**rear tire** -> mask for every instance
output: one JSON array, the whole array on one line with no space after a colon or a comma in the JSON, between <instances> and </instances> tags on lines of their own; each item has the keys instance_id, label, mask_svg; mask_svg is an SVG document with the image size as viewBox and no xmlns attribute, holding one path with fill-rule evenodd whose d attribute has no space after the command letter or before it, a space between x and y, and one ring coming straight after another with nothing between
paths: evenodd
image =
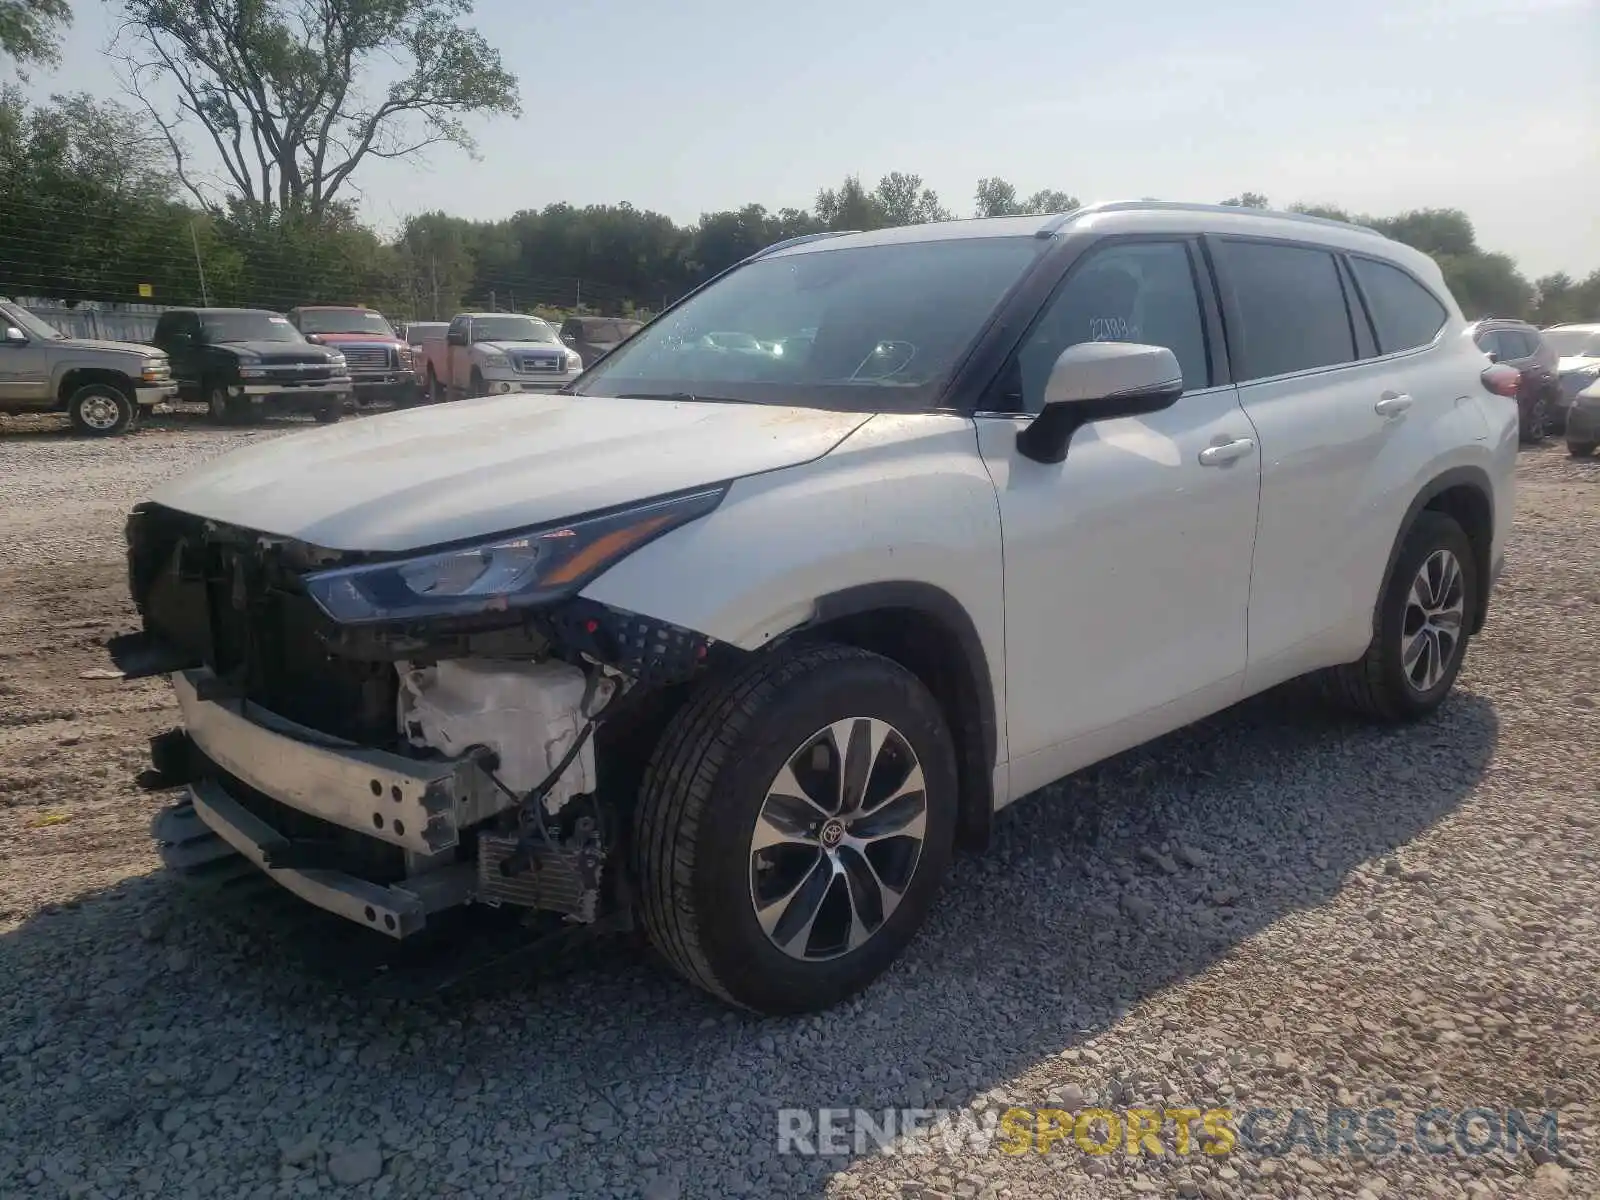
<instances>
[{"instance_id":1,"label":"rear tire","mask_svg":"<svg viewBox=\"0 0 1600 1200\"><path fill-rule=\"evenodd\" d=\"M1423 509L1407 533L1377 611L1374 638L1361 659L1325 672L1321 678L1324 694L1340 706L1375 720L1392 723L1410 722L1431 714L1444 700L1459 673L1470 638L1469 625L1478 603L1479 580L1472 545L1459 523L1444 513Z\"/></svg>"},{"instance_id":2,"label":"rear tire","mask_svg":"<svg viewBox=\"0 0 1600 1200\"><path fill-rule=\"evenodd\" d=\"M815 644L766 653L738 673L704 686L673 716L646 769L634 825L632 863L643 923L654 946L683 977L731 1004L772 1015L812 1012L832 1007L868 985L892 963L925 919L951 858L957 817L957 777L951 738L937 703L915 676L890 659L849 647ZM824 798L823 806L795 791Z\"/></svg>"},{"instance_id":3,"label":"rear tire","mask_svg":"<svg viewBox=\"0 0 1600 1200\"><path fill-rule=\"evenodd\" d=\"M129 429L136 417L136 405L123 391L109 383L96 382L83 385L74 390L68 398L66 411L73 431L81 437L108 437L120 435Z\"/></svg>"},{"instance_id":4,"label":"rear tire","mask_svg":"<svg viewBox=\"0 0 1600 1200\"><path fill-rule=\"evenodd\" d=\"M1597 447L1597 443L1589 442L1578 442L1568 441L1567 446L1568 453L1574 458L1586 458L1592 455Z\"/></svg>"}]
</instances>

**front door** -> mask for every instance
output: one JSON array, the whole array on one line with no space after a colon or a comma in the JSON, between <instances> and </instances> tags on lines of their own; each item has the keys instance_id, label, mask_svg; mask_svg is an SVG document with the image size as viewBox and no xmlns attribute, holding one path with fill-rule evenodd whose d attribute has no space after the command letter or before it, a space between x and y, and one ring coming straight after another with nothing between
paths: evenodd
<instances>
[{"instance_id":1,"label":"front door","mask_svg":"<svg viewBox=\"0 0 1600 1200\"><path fill-rule=\"evenodd\" d=\"M25 342L0 342L0 400L20 404L33 404L46 408L51 400L48 344L37 338L31 338ZM0 314L0 332L9 324L3 314Z\"/></svg>"},{"instance_id":2,"label":"front door","mask_svg":"<svg viewBox=\"0 0 1600 1200\"><path fill-rule=\"evenodd\" d=\"M980 451L997 487L1004 538L1008 736L1012 795L1021 794L1103 757L1229 704L1241 695L1260 476L1255 433L1235 394L1209 360L1216 305L1202 302L1203 263L1188 240L1110 241L1074 266L1023 341L992 400L977 418ZM1159 344L1175 351L1188 391L1166 412L1093 424L1079 430L1061 464L1038 464L1016 451L1015 435L1041 407L1045 383L1056 358L1070 345L1095 339Z\"/></svg>"}]
</instances>

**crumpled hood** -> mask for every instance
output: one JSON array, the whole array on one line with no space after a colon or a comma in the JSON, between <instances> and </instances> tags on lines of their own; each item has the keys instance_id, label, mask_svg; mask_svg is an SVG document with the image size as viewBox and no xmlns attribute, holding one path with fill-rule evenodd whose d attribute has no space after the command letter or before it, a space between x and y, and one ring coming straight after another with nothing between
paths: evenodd
<instances>
[{"instance_id":1,"label":"crumpled hood","mask_svg":"<svg viewBox=\"0 0 1600 1200\"><path fill-rule=\"evenodd\" d=\"M808 462L826 454L872 415L758 405L514 394L416 408L279 437L226 454L159 487L149 498L172 509L337 550L405 551L532 526L660 495Z\"/></svg>"}]
</instances>

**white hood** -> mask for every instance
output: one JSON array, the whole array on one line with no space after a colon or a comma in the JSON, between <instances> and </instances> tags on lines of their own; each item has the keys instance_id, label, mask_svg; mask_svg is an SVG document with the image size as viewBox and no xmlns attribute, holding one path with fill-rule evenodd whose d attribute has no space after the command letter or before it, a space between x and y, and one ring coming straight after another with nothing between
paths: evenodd
<instances>
[{"instance_id":1,"label":"white hood","mask_svg":"<svg viewBox=\"0 0 1600 1200\"><path fill-rule=\"evenodd\" d=\"M1600 361L1600 357L1589 355L1565 356L1558 359L1557 368L1557 374L1565 374L1572 371L1589 368Z\"/></svg>"},{"instance_id":2,"label":"white hood","mask_svg":"<svg viewBox=\"0 0 1600 1200\"><path fill-rule=\"evenodd\" d=\"M473 343L473 348L483 350L490 353L505 353L513 351L527 351L540 350L550 352L562 352L566 349L560 342L546 341L486 341Z\"/></svg>"},{"instance_id":3,"label":"white hood","mask_svg":"<svg viewBox=\"0 0 1600 1200\"><path fill-rule=\"evenodd\" d=\"M513 530L672 492L799 464L824 456L871 415L751 404L695 403L586 397L510 395L422 407L273 439L229 453L159 487L149 498L172 509L337 550L401 551Z\"/></svg>"}]
</instances>

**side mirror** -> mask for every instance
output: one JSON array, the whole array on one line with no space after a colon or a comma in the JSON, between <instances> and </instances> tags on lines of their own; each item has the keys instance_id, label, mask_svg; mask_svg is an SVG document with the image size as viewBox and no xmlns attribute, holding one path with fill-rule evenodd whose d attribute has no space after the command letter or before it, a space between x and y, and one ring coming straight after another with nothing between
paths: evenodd
<instances>
[{"instance_id":1,"label":"side mirror","mask_svg":"<svg viewBox=\"0 0 1600 1200\"><path fill-rule=\"evenodd\" d=\"M20 327L8 326L4 328L3 343L7 345L26 345L29 339Z\"/></svg>"},{"instance_id":2,"label":"side mirror","mask_svg":"<svg viewBox=\"0 0 1600 1200\"><path fill-rule=\"evenodd\" d=\"M448 345L457 346L464 346L468 344L466 334L458 331L449 331L446 335L446 341Z\"/></svg>"},{"instance_id":3,"label":"side mirror","mask_svg":"<svg viewBox=\"0 0 1600 1200\"><path fill-rule=\"evenodd\" d=\"M1487 351L1486 353L1489 361L1491 364L1498 363L1502 360L1497 351Z\"/></svg>"},{"instance_id":4,"label":"side mirror","mask_svg":"<svg viewBox=\"0 0 1600 1200\"><path fill-rule=\"evenodd\" d=\"M1098 421L1153 413L1170 407L1184 391L1181 369L1172 351L1166 347L1124 342L1086 342L1069 347L1057 359L1045 388L1043 409L1017 436L1017 450L1027 458L1046 464L1063 462L1072 437L1081 426Z\"/></svg>"}]
</instances>

